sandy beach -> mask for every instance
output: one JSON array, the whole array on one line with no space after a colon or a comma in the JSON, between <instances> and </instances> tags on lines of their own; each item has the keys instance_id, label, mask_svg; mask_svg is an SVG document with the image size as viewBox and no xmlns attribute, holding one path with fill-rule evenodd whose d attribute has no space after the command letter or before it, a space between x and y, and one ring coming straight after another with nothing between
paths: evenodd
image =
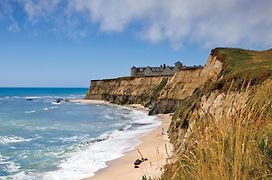
<instances>
[{"instance_id":1,"label":"sandy beach","mask_svg":"<svg viewBox=\"0 0 272 180\"><path fill-rule=\"evenodd\" d=\"M143 176L155 178L159 177L162 173L163 167L169 160L172 154L173 149L172 145L169 141L167 134L167 130L169 126L172 117L168 114L164 115L157 115L161 122L161 123L158 127L148 134L143 136L141 139L141 143L137 146L133 150L126 153L121 157L115 160L106 163L107 167L95 173L95 176L87 178L89 180L104 180L108 179L115 180L125 180L129 179L134 180L141 180ZM70 101L76 103L93 104L107 104L108 102L96 100L72 100ZM137 159L141 159L141 153L143 157L149 159L141 163L138 168L134 168L134 161ZM143 106L136 104L131 105L127 105L127 107L147 111Z\"/></svg>"},{"instance_id":2,"label":"sandy beach","mask_svg":"<svg viewBox=\"0 0 272 180\"><path fill-rule=\"evenodd\" d=\"M172 152L172 146L169 142L166 132L169 125L171 117L168 115L158 115L161 120L162 124L150 133L144 136L141 140L141 144L137 146L134 150L128 152L123 156L121 158L111 161L107 163L108 167L97 172L95 176L86 179L91 180L104 180L108 179L115 180L129 180L127 179L136 180L141 180L144 175L154 178L159 177L162 172L162 168L167 161L167 159L171 156ZM134 168L134 164L133 164L136 159L141 159L141 155L139 154L138 149L144 157L149 159L148 160L140 164L138 169ZM162 136L162 127L164 129L164 133Z\"/></svg>"},{"instance_id":3,"label":"sandy beach","mask_svg":"<svg viewBox=\"0 0 272 180\"><path fill-rule=\"evenodd\" d=\"M156 178L160 177L164 166L169 160L172 154L173 148L172 144L169 141L167 134L167 130L170 124L171 120L171 116L168 114L161 114L157 116L161 122L161 123L158 127L148 134L144 135L141 139L141 143L137 146L133 150L126 153L121 157L112 161L107 162L107 167L99 171L93 176L85 179L92 180L104 180L108 179L115 180L125 180L129 179L134 180L141 180L143 176L149 177ZM78 103L91 104L108 104L109 102L98 100L70 100L70 102ZM140 152L143 156L143 157L149 159L141 163L138 168L134 168L134 161L141 158ZM133 104L131 105L126 105L126 107L144 111L148 110L141 105L137 104Z\"/></svg>"}]
</instances>

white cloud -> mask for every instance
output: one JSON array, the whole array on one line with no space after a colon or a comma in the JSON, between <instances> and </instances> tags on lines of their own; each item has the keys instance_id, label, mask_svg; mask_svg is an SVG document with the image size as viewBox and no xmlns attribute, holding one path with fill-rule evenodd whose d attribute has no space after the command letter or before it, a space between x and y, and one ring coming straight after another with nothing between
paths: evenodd
<instances>
[{"instance_id":1,"label":"white cloud","mask_svg":"<svg viewBox=\"0 0 272 180\"><path fill-rule=\"evenodd\" d=\"M86 27L95 25L99 26L100 31L105 32L122 32L126 30L130 27L133 27L136 37L154 43L162 41L167 41L176 49L182 46L185 42L194 43L204 47L225 46L240 46L249 47L253 46L272 47L272 0L175 0L68 0L22 0L21 3L30 20L41 17L46 17L60 9L62 13L57 15L61 16L68 17L66 21L69 29L70 22L78 22L75 18L85 19ZM53 22L55 17L50 17ZM73 17L71 21L68 18Z\"/></svg>"},{"instance_id":2,"label":"white cloud","mask_svg":"<svg viewBox=\"0 0 272 180\"><path fill-rule=\"evenodd\" d=\"M16 20L13 16L14 10L12 5L9 0L3 0L1 1L0 2L0 23L1 21L6 22L8 22L8 25L7 30L11 32L16 32L20 31L20 28Z\"/></svg>"},{"instance_id":3,"label":"white cloud","mask_svg":"<svg viewBox=\"0 0 272 180\"><path fill-rule=\"evenodd\" d=\"M185 41L196 43L202 46L219 46L243 45L248 46L255 45L272 46L272 1L268 0L223 0L170 0L105 0L76 0L71 2L75 11L88 14L91 22L99 24L101 31L110 32L122 32L128 26L135 22L140 23L142 29L138 33L139 37L154 43L165 40L169 41L174 47L179 47Z\"/></svg>"},{"instance_id":4,"label":"white cloud","mask_svg":"<svg viewBox=\"0 0 272 180\"><path fill-rule=\"evenodd\" d=\"M25 0L21 0L22 5L29 18L29 19L33 20L35 18L43 16L44 17L53 12L57 7L60 4L61 0Z\"/></svg>"}]
</instances>

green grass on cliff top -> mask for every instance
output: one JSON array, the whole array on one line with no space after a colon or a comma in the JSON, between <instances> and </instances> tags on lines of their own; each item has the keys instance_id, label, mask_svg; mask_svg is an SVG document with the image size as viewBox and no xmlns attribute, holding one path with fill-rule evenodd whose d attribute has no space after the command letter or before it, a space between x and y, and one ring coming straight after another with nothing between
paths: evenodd
<instances>
[{"instance_id":1,"label":"green grass on cliff top","mask_svg":"<svg viewBox=\"0 0 272 180\"><path fill-rule=\"evenodd\" d=\"M228 88L231 82L234 81L236 87L240 87L243 82L251 81L252 85L261 83L266 79L272 77L272 49L264 51L259 51L247 50L235 48L217 48L212 51L212 55L217 55L223 63L223 78L220 82L221 86Z\"/></svg>"}]
</instances>

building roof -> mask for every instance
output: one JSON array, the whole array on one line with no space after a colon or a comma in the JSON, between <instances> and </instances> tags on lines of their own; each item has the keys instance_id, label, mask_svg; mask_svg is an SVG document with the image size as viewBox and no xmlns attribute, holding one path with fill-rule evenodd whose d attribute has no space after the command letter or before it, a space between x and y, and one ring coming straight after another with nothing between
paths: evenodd
<instances>
[{"instance_id":1,"label":"building roof","mask_svg":"<svg viewBox=\"0 0 272 180\"><path fill-rule=\"evenodd\" d=\"M165 70L166 68L170 68L168 69L173 70L175 67L179 69L180 70L193 69L204 68L201 66L185 66L179 61L178 60L175 64L175 66L166 66L165 64L158 67L149 67L151 66L143 67L136 67L134 66L130 69L133 69L137 71L137 72L142 71L146 71L144 70L148 68L153 72L161 72Z\"/></svg>"},{"instance_id":2,"label":"building roof","mask_svg":"<svg viewBox=\"0 0 272 180\"><path fill-rule=\"evenodd\" d=\"M145 67L139 67L135 68L137 67L132 67L132 69L137 69L135 70L140 71L141 68L142 70L143 71L148 68L153 72L157 72L161 72L168 68L171 70L173 70L175 67L168 66L164 67L152 67L149 66ZM159 71L158 70L159 68Z\"/></svg>"}]
</instances>

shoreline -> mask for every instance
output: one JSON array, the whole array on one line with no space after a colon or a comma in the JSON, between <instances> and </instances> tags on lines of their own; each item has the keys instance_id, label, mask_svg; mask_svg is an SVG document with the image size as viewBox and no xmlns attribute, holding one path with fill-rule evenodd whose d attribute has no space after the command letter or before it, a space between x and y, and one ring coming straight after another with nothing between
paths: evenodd
<instances>
[{"instance_id":1,"label":"shoreline","mask_svg":"<svg viewBox=\"0 0 272 180\"><path fill-rule=\"evenodd\" d=\"M107 179L118 180L123 180L132 179L141 180L143 176L154 178L158 178L162 174L164 165L169 163L171 157L173 153L173 145L169 141L167 131L171 121L172 116L171 118L170 114L160 114L155 116L159 119L161 124L150 132L146 134L140 138L140 143L134 147L134 149L124 153L124 155L116 159L106 162L107 167L104 168L97 171L94 176L84 178L84 180L103 180ZM111 104L105 101L99 100L71 100L70 102L86 104ZM123 105L126 107L141 111L148 111L148 109L139 104L130 104L128 105ZM143 157L149 159L141 163L138 168L134 168L134 164L133 164L136 159L141 159L140 152L143 156Z\"/></svg>"},{"instance_id":2,"label":"shoreline","mask_svg":"<svg viewBox=\"0 0 272 180\"><path fill-rule=\"evenodd\" d=\"M88 104L111 104L109 102L101 100L94 100L80 99L70 99L67 101L73 103Z\"/></svg>"},{"instance_id":3,"label":"shoreline","mask_svg":"<svg viewBox=\"0 0 272 180\"><path fill-rule=\"evenodd\" d=\"M134 180L142 180L143 176L154 178L159 178L163 171L163 166L168 163L167 161L171 158L172 154L173 148L169 141L167 136L166 131L169 126L169 122L168 119L170 119L170 115L158 115L162 124L160 125L149 133L140 138L140 144L136 146L132 151L127 152L121 157L117 159L107 162L107 167L96 172L94 176L86 179L89 180L104 180L109 178L113 180L125 180L129 179ZM139 154L138 149L140 151L144 158L148 158L148 160L140 164L138 169L134 168L134 164L133 164L136 159L141 159L141 155ZM164 128L164 135L162 135L162 128Z\"/></svg>"},{"instance_id":4,"label":"shoreline","mask_svg":"<svg viewBox=\"0 0 272 180\"><path fill-rule=\"evenodd\" d=\"M113 179L124 180L128 179L137 180L141 180L143 176L154 178L158 178L162 174L164 165L167 164L172 155L173 147L168 138L167 131L171 121L171 117L170 114L160 114L155 116L160 120L161 124L150 132L146 134L140 138L140 143L134 147L134 149L130 151L124 153L124 155L119 158L106 162L107 167L103 168L96 172L94 176L85 178L85 180L96 180ZM109 102L98 100L73 100L69 102L72 102L86 104L109 104ZM141 105L137 104L125 105L126 107L141 111L146 111L148 110ZM136 159L141 159L140 152L143 156L143 157L149 159L141 163L138 168L134 168L134 164L133 164Z\"/></svg>"}]
</instances>

